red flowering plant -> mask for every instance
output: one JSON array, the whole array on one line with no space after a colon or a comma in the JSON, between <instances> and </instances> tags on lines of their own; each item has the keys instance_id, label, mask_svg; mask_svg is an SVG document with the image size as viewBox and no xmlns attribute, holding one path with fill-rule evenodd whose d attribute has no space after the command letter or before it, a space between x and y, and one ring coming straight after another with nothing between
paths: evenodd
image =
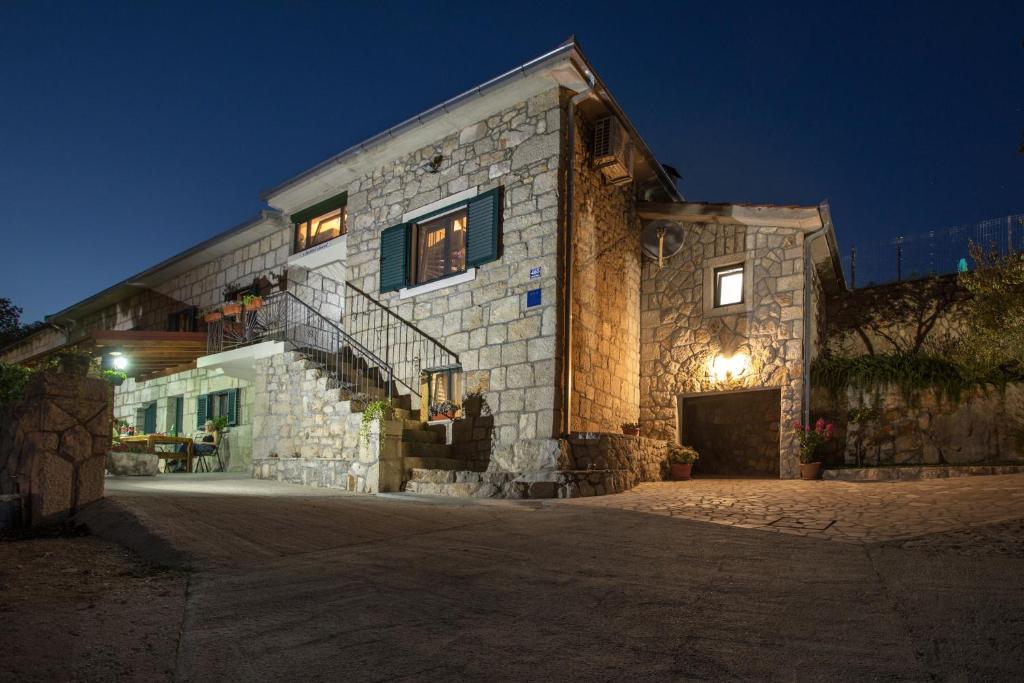
<instances>
[{"instance_id":1,"label":"red flowering plant","mask_svg":"<svg viewBox=\"0 0 1024 683\"><path fill-rule=\"evenodd\" d=\"M801 463L807 463L816 462L814 458L815 453L819 446L831 440L834 433L834 425L826 422L823 418L819 418L813 425L803 425L798 419L792 422L791 427L801 445Z\"/></svg>"}]
</instances>

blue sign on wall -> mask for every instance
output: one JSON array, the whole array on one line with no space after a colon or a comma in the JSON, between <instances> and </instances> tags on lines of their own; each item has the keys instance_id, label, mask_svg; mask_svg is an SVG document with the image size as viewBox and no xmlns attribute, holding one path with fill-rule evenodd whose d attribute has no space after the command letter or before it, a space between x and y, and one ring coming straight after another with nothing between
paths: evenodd
<instances>
[{"instance_id":1,"label":"blue sign on wall","mask_svg":"<svg viewBox=\"0 0 1024 683\"><path fill-rule=\"evenodd\" d=\"M527 290L527 308L530 308L538 306L541 304L541 294L542 290L538 288L539 289Z\"/></svg>"},{"instance_id":2,"label":"blue sign on wall","mask_svg":"<svg viewBox=\"0 0 1024 683\"><path fill-rule=\"evenodd\" d=\"M531 280L536 279L540 279L542 271L542 267L538 266L530 269L529 276Z\"/></svg>"}]
</instances>

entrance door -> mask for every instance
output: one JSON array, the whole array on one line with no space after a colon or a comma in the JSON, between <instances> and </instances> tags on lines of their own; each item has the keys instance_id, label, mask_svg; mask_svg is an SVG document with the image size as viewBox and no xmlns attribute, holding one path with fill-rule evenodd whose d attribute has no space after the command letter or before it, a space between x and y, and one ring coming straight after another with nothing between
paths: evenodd
<instances>
[{"instance_id":1,"label":"entrance door","mask_svg":"<svg viewBox=\"0 0 1024 683\"><path fill-rule=\"evenodd\" d=\"M779 476L780 394L779 389L766 389L679 396L679 417L681 441L697 450L701 457L694 466L694 473L733 476Z\"/></svg>"}]
</instances>

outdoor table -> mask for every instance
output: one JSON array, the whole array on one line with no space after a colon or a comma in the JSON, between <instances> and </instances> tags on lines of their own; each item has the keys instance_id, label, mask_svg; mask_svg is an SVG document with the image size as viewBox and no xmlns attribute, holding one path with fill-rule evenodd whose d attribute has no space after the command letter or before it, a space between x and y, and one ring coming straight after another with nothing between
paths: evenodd
<instances>
[{"instance_id":1,"label":"outdoor table","mask_svg":"<svg viewBox=\"0 0 1024 683\"><path fill-rule=\"evenodd\" d=\"M186 472L192 472L193 448L193 439L189 437L185 437L156 434L121 437L119 440L123 443L143 443L147 444L147 449L152 452L165 459L186 459ZM176 451L175 452L157 453L153 447L158 444L185 445L186 449L184 456Z\"/></svg>"}]
</instances>

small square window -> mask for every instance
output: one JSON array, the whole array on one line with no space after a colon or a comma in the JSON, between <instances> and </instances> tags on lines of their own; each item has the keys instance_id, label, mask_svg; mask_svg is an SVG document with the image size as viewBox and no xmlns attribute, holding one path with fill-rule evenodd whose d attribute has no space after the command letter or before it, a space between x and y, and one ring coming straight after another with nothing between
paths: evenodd
<instances>
[{"instance_id":1,"label":"small square window","mask_svg":"<svg viewBox=\"0 0 1024 683\"><path fill-rule=\"evenodd\" d=\"M738 264L714 269L714 306L719 307L743 303L744 277L744 264Z\"/></svg>"}]
</instances>

